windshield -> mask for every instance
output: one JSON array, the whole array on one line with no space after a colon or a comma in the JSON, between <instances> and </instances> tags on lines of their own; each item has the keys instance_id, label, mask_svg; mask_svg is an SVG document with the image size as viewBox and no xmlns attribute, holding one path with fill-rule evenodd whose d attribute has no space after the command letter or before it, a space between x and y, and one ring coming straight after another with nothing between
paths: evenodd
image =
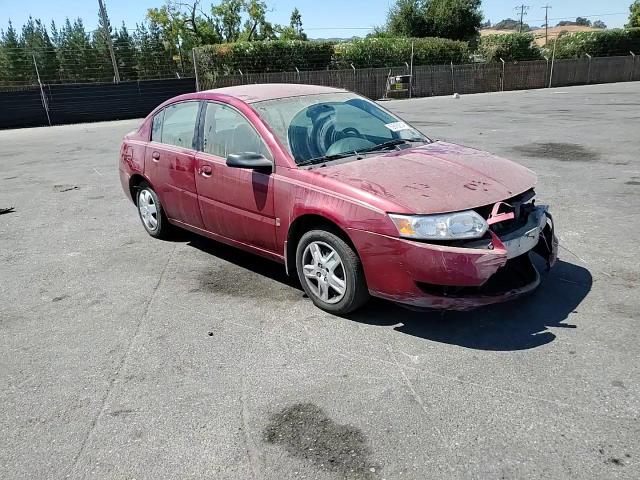
<instances>
[{"instance_id":1,"label":"windshield","mask_svg":"<svg viewBox=\"0 0 640 480\"><path fill-rule=\"evenodd\" d=\"M323 161L369 151L375 151L377 147L386 148L405 143L418 142L425 143L431 141L419 132L373 102L352 93L319 94L256 102L252 105L272 128L283 144L287 147L297 164L311 163L315 160Z\"/></svg>"}]
</instances>

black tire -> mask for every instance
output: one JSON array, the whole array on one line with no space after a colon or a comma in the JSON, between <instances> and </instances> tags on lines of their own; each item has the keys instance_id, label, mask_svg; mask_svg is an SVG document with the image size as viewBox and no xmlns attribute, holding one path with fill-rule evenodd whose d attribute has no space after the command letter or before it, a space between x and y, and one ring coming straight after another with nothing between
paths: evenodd
<instances>
[{"instance_id":1,"label":"black tire","mask_svg":"<svg viewBox=\"0 0 640 480\"><path fill-rule=\"evenodd\" d=\"M316 306L323 310L333 314L342 315L350 313L363 306L369 300L369 294L361 262L354 250L345 241L335 234L325 230L312 230L305 233L298 243L296 251L296 268L300 282L306 293ZM328 303L322 300L314 290L309 286L303 270L303 257L308 246L315 242L320 242L329 246L337 253L342 263L342 273L344 273L344 293L342 298L335 303Z\"/></svg>"},{"instance_id":2,"label":"black tire","mask_svg":"<svg viewBox=\"0 0 640 480\"><path fill-rule=\"evenodd\" d=\"M140 219L144 227L148 234L155 238L162 239L166 239L170 238L172 231L171 225L168 221L165 213L157 194L147 182L141 182L137 188L136 193L136 205ZM154 229L143 217L143 213L140 204L141 200L147 193L151 198L156 209L155 214L151 214L156 222L156 226Z\"/></svg>"}]
</instances>

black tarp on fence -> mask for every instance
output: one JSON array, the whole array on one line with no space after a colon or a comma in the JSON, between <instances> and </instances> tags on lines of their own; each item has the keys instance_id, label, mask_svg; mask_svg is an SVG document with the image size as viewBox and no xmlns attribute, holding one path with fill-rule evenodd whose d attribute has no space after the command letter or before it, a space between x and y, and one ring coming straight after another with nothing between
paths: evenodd
<instances>
[{"instance_id":1,"label":"black tarp on fence","mask_svg":"<svg viewBox=\"0 0 640 480\"><path fill-rule=\"evenodd\" d=\"M521 62L413 66L412 96L418 97L500 91L564 86L640 80L640 57L629 56L569 59L551 61L541 60ZM146 116L153 108L168 98L196 90L195 78L92 84L53 84L43 86L52 124L60 124L133 118ZM304 83L345 88L373 99L384 97L388 75L409 74L409 67L256 73L220 76L216 77L202 71L201 83L206 88L258 83ZM15 88L11 91L0 91L0 128L10 128L47 125L48 121L39 86Z\"/></svg>"},{"instance_id":2,"label":"black tarp on fence","mask_svg":"<svg viewBox=\"0 0 640 480\"><path fill-rule=\"evenodd\" d=\"M191 78L184 79L152 80L133 82L81 84L58 84L44 85L43 89L52 125L144 117L159 104L171 97L195 90L195 80ZM48 125L47 113L43 104L40 88L36 86L9 91L0 91L0 128L16 128Z\"/></svg>"}]
</instances>

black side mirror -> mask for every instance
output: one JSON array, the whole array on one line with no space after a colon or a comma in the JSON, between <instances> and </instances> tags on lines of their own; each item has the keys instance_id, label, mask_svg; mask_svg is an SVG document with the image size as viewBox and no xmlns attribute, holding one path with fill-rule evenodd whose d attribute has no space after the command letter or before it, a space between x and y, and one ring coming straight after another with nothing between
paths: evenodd
<instances>
[{"instance_id":1,"label":"black side mirror","mask_svg":"<svg viewBox=\"0 0 640 480\"><path fill-rule=\"evenodd\" d=\"M226 160L226 165L230 167L239 168L252 169L260 171L266 171L271 172L273 168L273 162L260 154L251 152L242 152L244 153L229 154Z\"/></svg>"}]
</instances>

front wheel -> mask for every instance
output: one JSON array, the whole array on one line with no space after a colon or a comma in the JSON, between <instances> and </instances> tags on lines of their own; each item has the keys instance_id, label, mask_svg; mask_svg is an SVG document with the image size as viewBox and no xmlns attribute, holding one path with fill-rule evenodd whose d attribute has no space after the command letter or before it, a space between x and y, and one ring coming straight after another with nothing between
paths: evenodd
<instances>
[{"instance_id":1,"label":"front wheel","mask_svg":"<svg viewBox=\"0 0 640 480\"><path fill-rule=\"evenodd\" d=\"M315 305L328 312L336 314L348 314L365 304L369 297L368 291L360 259L351 247L343 240L334 234L324 230L313 230L304 234L297 246L296 259L297 272L302 286Z\"/></svg>"}]
</instances>

